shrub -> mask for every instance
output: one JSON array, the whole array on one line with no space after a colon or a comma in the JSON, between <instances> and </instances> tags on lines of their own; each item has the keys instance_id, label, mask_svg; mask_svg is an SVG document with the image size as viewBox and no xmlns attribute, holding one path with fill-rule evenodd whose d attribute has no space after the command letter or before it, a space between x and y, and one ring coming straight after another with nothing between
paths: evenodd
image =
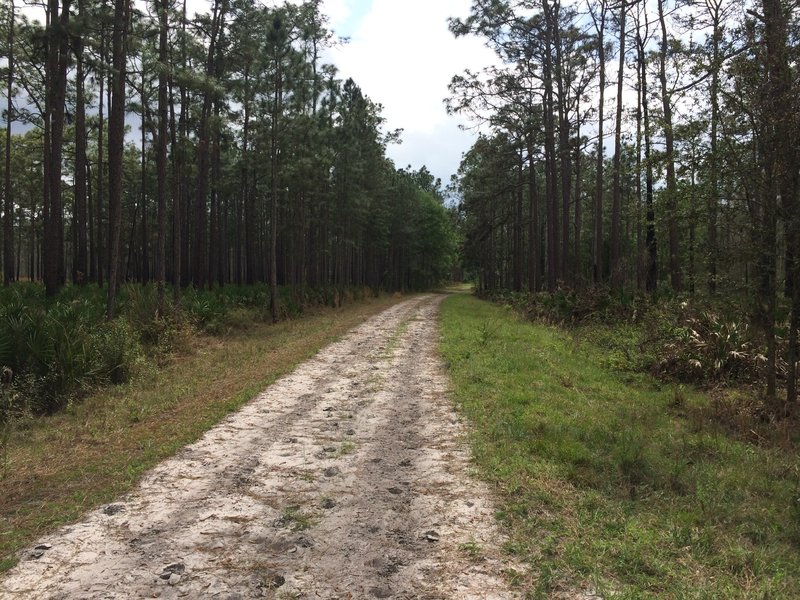
<instances>
[{"instance_id":1,"label":"shrub","mask_svg":"<svg viewBox=\"0 0 800 600\"><path fill-rule=\"evenodd\" d=\"M103 322L98 326L92 342L98 369L96 379L104 380L116 384L124 383L129 380L141 366L144 360L142 348L130 323L125 318L119 318L112 321Z\"/></svg>"},{"instance_id":2,"label":"shrub","mask_svg":"<svg viewBox=\"0 0 800 600\"><path fill-rule=\"evenodd\" d=\"M723 320L715 313L704 311L696 315L687 315L684 326L676 328L674 337L664 348L664 354L658 364L654 366L657 372L685 381L717 382L725 379L743 381L752 381L758 379L766 358L757 350L749 332L749 325L743 321Z\"/></svg>"}]
</instances>

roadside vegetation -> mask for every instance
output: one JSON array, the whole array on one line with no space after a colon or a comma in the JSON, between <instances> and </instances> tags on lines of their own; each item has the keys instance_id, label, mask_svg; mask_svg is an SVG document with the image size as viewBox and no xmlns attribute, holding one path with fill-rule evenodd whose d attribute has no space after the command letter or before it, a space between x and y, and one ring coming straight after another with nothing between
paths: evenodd
<instances>
[{"instance_id":1,"label":"roadside vegetation","mask_svg":"<svg viewBox=\"0 0 800 600\"><path fill-rule=\"evenodd\" d=\"M792 428L760 427L766 416L750 415L751 435L719 416L746 392L711 393L720 381L748 382L748 356L730 358L743 364L708 362L714 353L689 343L671 359L654 361L659 379L632 364L647 357L646 347L635 356L632 352L643 332L654 334L651 321L638 326L605 325L602 312L571 331L521 316L515 309L456 294L443 304L441 349L453 381L455 397L474 427L472 440L477 464L500 493L500 518L509 525L509 549L530 563L529 597L540 598L582 586L615 598L793 598L800 583L800 461ZM684 371L665 366L685 363L694 380L697 368L706 372L704 392L682 383ZM681 355L690 349L703 355Z\"/></svg>"},{"instance_id":2,"label":"roadside vegetation","mask_svg":"<svg viewBox=\"0 0 800 600\"><path fill-rule=\"evenodd\" d=\"M196 439L228 413L234 411L283 374L358 323L397 300L396 296L376 296L367 288L281 289L281 312L287 319L271 324L268 286L228 287L212 292L184 292L183 310L172 309L156 319L157 295L153 287L122 286L120 317L108 322L104 318L104 294L94 287L66 287L54 300L45 300L41 286L18 285L4 291L0 311L1 340L7 340L6 331L14 332L11 354L17 374L0 386L4 409L0 431L0 571L15 564L15 552L43 534L73 520L92 507L109 502L134 486L142 472Z\"/></svg>"},{"instance_id":3,"label":"roadside vegetation","mask_svg":"<svg viewBox=\"0 0 800 600\"><path fill-rule=\"evenodd\" d=\"M122 285L117 318L105 319L105 290L95 286L72 286L63 288L55 298L46 298L43 285L20 283L0 290L0 366L4 374L0 391L0 424L29 415L48 414L74 403L99 386L124 383L149 366L166 363L174 352L180 352L195 334L220 334L270 320L270 291L267 285L232 286L206 291L186 290L181 304L177 306L168 301L160 314L156 285ZM300 317L309 308L340 305L374 295L368 288L347 287L313 288L307 287L279 288L278 314L281 319Z\"/></svg>"}]
</instances>

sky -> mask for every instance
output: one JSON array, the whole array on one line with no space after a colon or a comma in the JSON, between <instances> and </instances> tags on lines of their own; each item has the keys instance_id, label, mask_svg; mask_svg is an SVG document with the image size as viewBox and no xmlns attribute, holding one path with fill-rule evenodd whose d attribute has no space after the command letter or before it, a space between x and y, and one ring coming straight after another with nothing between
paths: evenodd
<instances>
[{"instance_id":1,"label":"sky","mask_svg":"<svg viewBox=\"0 0 800 600\"><path fill-rule=\"evenodd\" d=\"M450 78L467 68L477 70L493 62L494 54L476 38L454 38L447 26L447 17L467 17L471 0L325 0L323 9L330 19L330 26L338 36L350 38L350 42L331 49L328 60L339 68L342 80L351 77L373 101L382 105L387 130L403 129L402 144L389 147L388 154L398 168L409 166L415 169L425 166L446 185L457 170L462 156L476 139L476 133L459 129L459 124L471 125L465 118L447 115L444 103Z\"/></svg>"}]
</instances>

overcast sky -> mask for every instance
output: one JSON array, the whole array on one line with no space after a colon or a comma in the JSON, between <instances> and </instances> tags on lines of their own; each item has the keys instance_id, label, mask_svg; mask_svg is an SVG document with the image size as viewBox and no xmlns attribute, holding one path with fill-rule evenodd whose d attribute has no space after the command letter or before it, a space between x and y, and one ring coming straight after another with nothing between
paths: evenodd
<instances>
[{"instance_id":1,"label":"overcast sky","mask_svg":"<svg viewBox=\"0 0 800 600\"><path fill-rule=\"evenodd\" d=\"M448 116L443 103L451 77L467 68L476 70L492 62L494 55L476 38L456 40L448 30L447 19L454 16L466 17L469 10L471 0L325 0L324 9L331 20L330 26L339 36L350 37L350 42L331 51L329 60L338 67L342 78L352 77L372 100L383 105L387 129L403 129L402 145L389 147L389 155L399 168L411 165L415 170L424 165L446 185L457 169L463 152L469 149L476 137L474 133L461 131L458 126L463 119Z\"/></svg>"}]
</instances>

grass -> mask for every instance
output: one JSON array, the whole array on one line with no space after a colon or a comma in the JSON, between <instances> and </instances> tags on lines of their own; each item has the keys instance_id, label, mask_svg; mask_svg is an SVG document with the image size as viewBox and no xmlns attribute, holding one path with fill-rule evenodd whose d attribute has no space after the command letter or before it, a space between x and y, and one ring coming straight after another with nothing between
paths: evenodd
<instances>
[{"instance_id":1,"label":"grass","mask_svg":"<svg viewBox=\"0 0 800 600\"><path fill-rule=\"evenodd\" d=\"M692 417L711 400L693 390L664 386L646 377L630 378L606 366L605 351L555 328L523 322L510 310L458 293L443 303L441 350L449 368L457 401L473 424L473 452L482 471L501 493L500 518L510 526L509 549L531 564L532 576L526 587L529 598L546 598L557 592L591 586L606 597L687 599L736 598L796 598L800 583L800 462L796 453L753 445L733 438L708 421Z\"/></svg>"},{"instance_id":2,"label":"grass","mask_svg":"<svg viewBox=\"0 0 800 600\"><path fill-rule=\"evenodd\" d=\"M336 454L337 457L341 457L354 453L357 447L356 444L352 442L347 441L342 443L338 450Z\"/></svg>"},{"instance_id":3,"label":"grass","mask_svg":"<svg viewBox=\"0 0 800 600\"><path fill-rule=\"evenodd\" d=\"M279 520L280 525L288 528L294 531L303 531L311 527L313 523L312 515L303 512L299 506L290 506L285 508Z\"/></svg>"},{"instance_id":4,"label":"grass","mask_svg":"<svg viewBox=\"0 0 800 600\"><path fill-rule=\"evenodd\" d=\"M107 388L56 415L16 423L13 431L4 432L4 467L0 472L0 572L16 564L15 553L37 538L79 518L86 511L118 497L136 484L142 473L187 444L194 441L226 415L245 404L270 383L369 316L398 301L398 297L385 297L334 309L318 309L297 320L285 321L273 326L257 322L222 337L199 337L192 340L190 352L178 357L161 370L151 369L125 386Z\"/></svg>"}]
</instances>

